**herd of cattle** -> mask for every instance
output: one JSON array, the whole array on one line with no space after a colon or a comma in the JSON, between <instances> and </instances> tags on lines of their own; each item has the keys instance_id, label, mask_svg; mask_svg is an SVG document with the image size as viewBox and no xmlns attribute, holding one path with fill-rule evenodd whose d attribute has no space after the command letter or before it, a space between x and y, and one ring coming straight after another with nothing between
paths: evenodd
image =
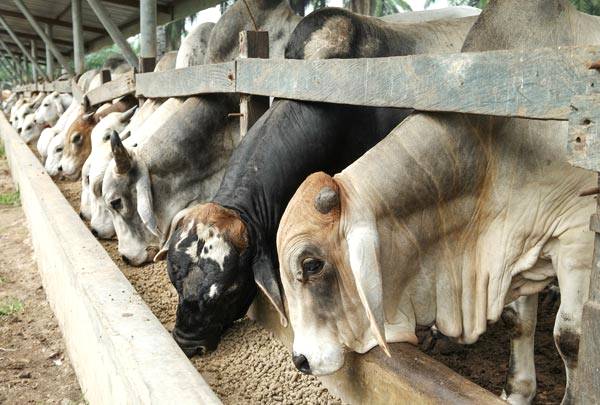
<instances>
[{"instance_id":1,"label":"herd of cattle","mask_svg":"<svg viewBox=\"0 0 600 405\"><path fill-rule=\"evenodd\" d=\"M3 103L4 111L25 142L35 144L49 174L82 182L80 216L90 221L93 234L99 238L118 238L118 250L126 262L138 266L153 260L167 260L169 276L179 295L174 338L188 356L213 350L225 329L245 314L259 288L294 330L293 362L301 371L318 375L333 373L344 365L344 351L365 352L378 345L388 353L388 342L417 342L416 325L434 325L441 333L462 343L474 343L500 316L512 327L510 368L503 396L512 403L531 403L536 391L533 349L538 293L557 277L562 298L554 327L555 342L567 370L566 403L572 400L583 304L587 300L594 236L587 229L596 199L577 195L595 185L595 175L566 164L567 123L446 113L422 113L406 110L277 100L241 140L238 120L228 116L239 108L239 97L221 94L148 100L138 109L136 98L126 97L88 112L68 94L51 93L27 99L15 94ZM270 31L270 56L300 59L378 57L415 54L600 44L600 20L576 11L567 0L493 0L484 11L461 7L432 12L406 13L380 19L358 15L342 9L322 9L304 18L296 16L284 0L249 0L255 23L242 2L235 3L216 24L202 24L183 41L180 51L166 54L157 65L156 71L234 60L238 52L238 32L249 28ZM102 84L98 70L82 74L77 82L85 92ZM112 64L112 77L126 72L126 65Z\"/></svg>"}]
</instances>

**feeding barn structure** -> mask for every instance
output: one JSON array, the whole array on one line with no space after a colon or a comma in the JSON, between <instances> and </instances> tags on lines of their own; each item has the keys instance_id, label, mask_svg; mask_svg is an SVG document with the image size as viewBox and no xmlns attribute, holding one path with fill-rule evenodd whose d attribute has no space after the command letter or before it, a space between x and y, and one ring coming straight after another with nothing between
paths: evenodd
<instances>
[{"instance_id":1,"label":"feeding barn structure","mask_svg":"<svg viewBox=\"0 0 600 405\"><path fill-rule=\"evenodd\" d=\"M0 66L12 79L12 91L30 96L40 92L70 93L83 107L91 108L124 96L135 96L142 104L145 100L219 93L240 94L240 138L244 135L269 107L269 97L316 102L375 107L387 107L570 122L567 144L571 165L600 173L600 94L600 46L584 46L373 58L321 60L269 60L269 32L247 31L239 33L240 55L236 60L153 73L157 60L157 26L218 4L213 0L51 0L9 0L0 5ZM13 176L18 185L31 230L37 261L47 295L60 325L79 380L90 403L218 403L218 399L64 199L33 154L19 138L4 116L0 116L0 133L5 143ZM501 403L496 396L447 368L407 343L392 344L390 358L379 347L363 355L351 354L341 372L322 378L323 384L347 403ZM597 213L591 217L590 228L596 235L589 301L585 305L577 371L577 403L600 403L600 352L600 220ZM74 79L84 72L84 53L97 50L114 41L133 71L113 79L105 73L103 85L85 93ZM250 314L290 347L292 331L280 325L278 315L259 293ZM125 38L140 32L140 56L136 55ZM57 62L65 73L59 78L55 76ZM27 62L31 67L31 81L26 82Z\"/></svg>"}]
</instances>

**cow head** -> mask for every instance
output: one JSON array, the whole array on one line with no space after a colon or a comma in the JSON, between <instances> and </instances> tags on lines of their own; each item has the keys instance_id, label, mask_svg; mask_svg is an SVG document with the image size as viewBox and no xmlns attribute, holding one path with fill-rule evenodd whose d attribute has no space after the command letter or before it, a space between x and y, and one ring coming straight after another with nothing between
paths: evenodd
<instances>
[{"instance_id":1,"label":"cow head","mask_svg":"<svg viewBox=\"0 0 600 405\"><path fill-rule=\"evenodd\" d=\"M202 354L215 349L223 331L235 320L241 318L246 312L255 294L255 285L252 278L250 254L248 244L248 233L245 225L237 212L212 203L207 203L186 209L177 214L172 221L169 236L155 260L167 258L169 276L178 293L179 298L176 321L173 333L174 338L188 356L198 353Z\"/></svg>"},{"instance_id":2,"label":"cow head","mask_svg":"<svg viewBox=\"0 0 600 405\"><path fill-rule=\"evenodd\" d=\"M36 145L38 151L42 158L42 161L45 162L48 152L49 145L52 139L58 134L58 130L54 127L46 128L42 130L39 138Z\"/></svg>"},{"instance_id":3,"label":"cow head","mask_svg":"<svg viewBox=\"0 0 600 405\"><path fill-rule=\"evenodd\" d=\"M113 156L104 174L102 186L102 194L107 207L111 214L118 239L118 249L125 262L137 266L152 260L158 250L159 231L153 209L152 193L150 175L144 162L124 147L117 133L113 132L110 139Z\"/></svg>"},{"instance_id":4,"label":"cow head","mask_svg":"<svg viewBox=\"0 0 600 405\"><path fill-rule=\"evenodd\" d=\"M107 149L101 149L102 154L94 152L90 157L90 165L87 177L89 201L91 214L90 223L92 233L97 237L101 239L110 239L115 235L115 231L112 218L102 195L102 184L106 169L112 157L112 153L110 150L110 141Z\"/></svg>"},{"instance_id":5,"label":"cow head","mask_svg":"<svg viewBox=\"0 0 600 405\"><path fill-rule=\"evenodd\" d=\"M42 130L42 126L37 123L35 119L35 114L31 113L24 118L20 135L24 142L28 144L38 139L40 135Z\"/></svg>"},{"instance_id":6,"label":"cow head","mask_svg":"<svg viewBox=\"0 0 600 405\"><path fill-rule=\"evenodd\" d=\"M52 138L49 143L47 149L47 155L45 163L45 168L48 174L53 177L58 176L60 173L59 168L64 146L65 137L66 135L65 131L61 131Z\"/></svg>"},{"instance_id":7,"label":"cow head","mask_svg":"<svg viewBox=\"0 0 600 405\"><path fill-rule=\"evenodd\" d=\"M83 164L91 152L91 133L97 121L93 113L88 113L83 115L74 121L68 129L65 136L65 141L62 156L57 170L70 179L75 179L79 178Z\"/></svg>"},{"instance_id":8,"label":"cow head","mask_svg":"<svg viewBox=\"0 0 600 405\"><path fill-rule=\"evenodd\" d=\"M378 344L389 354L385 338L381 277L378 261L378 240L374 222L370 223L364 212L360 212L360 218L352 217L346 202L345 192L333 178L323 173L317 173L308 177L299 188L288 205L281 220L277 238L281 280L285 291L290 319L294 331L293 362L300 371L317 375L332 373L342 367L346 348L363 353Z\"/></svg>"},{"instance_id":9,"label":"cow head","mask_svg":"<svg viewBox=\"0 0 600 405\"><path fill-rule=\"evenodd\" d=\"M64 113L64 109L60 95L58 92L53 92L45 97L42 101L41 106L36 110L35 115L36 122L41 125L54 125L60 116Z\"/></svg>"}]
</instances>

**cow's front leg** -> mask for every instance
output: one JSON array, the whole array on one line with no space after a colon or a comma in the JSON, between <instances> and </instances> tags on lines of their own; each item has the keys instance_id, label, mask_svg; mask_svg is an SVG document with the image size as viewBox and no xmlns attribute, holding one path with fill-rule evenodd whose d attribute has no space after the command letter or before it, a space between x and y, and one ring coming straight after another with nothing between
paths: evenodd
<instances>
[{"instance_id":1,"label":"cow's front leg","mask_svg":"<svg viewBox=\"0 0 600 405\"><path fill-rule=\"evenodd\" d=\"M530 404L536 392L536 379L534 357L534 340L537 318L538 294L527 296L523 296L507 306L502 313L502 319L510 334L511 339L510 343L511 347L508 372L505 387L501 397L512 404Z\"/></svg>"}]
</instances>

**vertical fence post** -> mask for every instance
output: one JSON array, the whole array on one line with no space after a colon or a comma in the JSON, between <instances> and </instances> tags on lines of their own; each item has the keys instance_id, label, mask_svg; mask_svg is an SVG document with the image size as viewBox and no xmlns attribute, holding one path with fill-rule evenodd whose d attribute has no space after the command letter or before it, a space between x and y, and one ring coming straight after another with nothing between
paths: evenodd
<instances>
[{"instance_id":1,"label":"vertical fence post","mask_svg":"<svg viewBox=\"0 0 600 405\"><path fill-rule=\"evenodd\" d=\"M156 0L141 0L140 5L140 46L139 69L141 73L152 72L155 66L157 57L157 35L156 31L157 23L157 4Z\"/></svg>"},{"instance_id":2,"label":"vertical fence post","mask_svg":"<svg viewBox=\"0 0 600 405\"><path fill-rule=\"evenodd\" d=\"M83 73L85 68L84 67L85 62L84 57L84 44L82 24L82 0L71 0L72 22L74 62L75 74L79 75Z\"/></svg>"},{"instance_id":3,"label":"vertical fence post","mask_svg":"<svg viewBox=\"0 0 600 405\"><path fill-rule=\"evenodd\" d=\"M50 48L45 43L46 70L46 73L48 77L49 81L54 80L54 59ZM48 38L52 39L52 25L48 24L45 24L45 32Z\"/></svg>"},{"instance_id":4,"label":"vertical fence post","mask_svg":"<svg viewBox=\"0 0 600 405\"><path fill-rule=\"evenodd\" d=\"M35 40L31 40L31 54L33 59L37 61L37 50ZM33 83L37 85L38 81L37 71L36 70L33 64L31 64L31 72Z\"/></svg>"},{"instance_id":5,"label":"vertical fence post","mask_svg":"<svg viewBox=\"0 0 600 405\"><path fill-rule=\"evenodd\" d=\"M269 97L244 94L240 94L240 137L244 137L251 127L266 111L269 107ZM239 58L269 58L269 41L268 32L264 31L242 31L239 35L239 45L240 53Z\"/></svg>"}]
</instances>

